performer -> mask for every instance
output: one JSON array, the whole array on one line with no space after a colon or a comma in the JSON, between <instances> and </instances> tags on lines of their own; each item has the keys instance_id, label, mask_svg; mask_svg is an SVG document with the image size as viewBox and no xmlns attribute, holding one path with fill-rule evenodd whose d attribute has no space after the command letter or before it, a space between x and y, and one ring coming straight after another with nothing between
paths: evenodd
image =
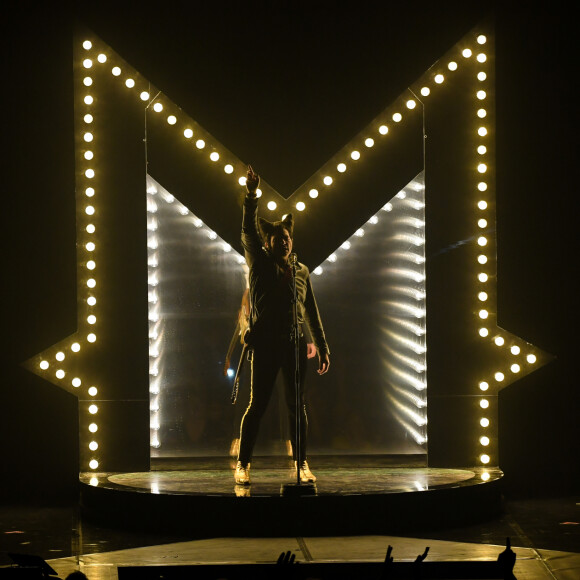
<instances>
[{"instance_id":1,"label":"performer","mask_svg":"<svg viewBox=\"0 0 580 580\"><path fill-rule=\"evenodd\" d=\"M306 446L307 418L304 397L304 386L307 346L300 328L299 354L300 382L300 458L297 454L296 438L295 346L292 341L293 306L292 271L289 259L293 246L293 219L291 213L281 221L273 223L257 217L258 200L256 193L259 183L259 177L249 165L246 182L247 194L244 202L242 226L242 242L249 271L250 295L251 306L250 329L246 336L246 341L253 351L251 395L249 405L241 422L239 451L235 474L236 484L250 485L250 462L261 419L270 399L278 372L282 370L295 465L300 471L300 480L305 483L317 481L306 462ZM321 375L327 372L330 364L329 351L312 288L308 268L303 264L298 264L296 275L299 324L306 322L318 353L319 367L317 372Z\"/></svg>"}]
</instances>

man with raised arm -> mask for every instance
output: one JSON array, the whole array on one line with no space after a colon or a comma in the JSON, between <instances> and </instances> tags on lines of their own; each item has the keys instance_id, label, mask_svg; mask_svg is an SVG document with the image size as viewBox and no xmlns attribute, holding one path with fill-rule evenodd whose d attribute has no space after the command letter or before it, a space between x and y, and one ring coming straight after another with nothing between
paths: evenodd
<instances>
[{"instance_id":1,"label":"man with raised arm","mask_svg":"<svg viewBox=\"0 0 580 580\"><path fill-rule=\"evenodd\" d=\"M282 370L295 465L300 471L300 480L305 483L317 481L306 462L306 446L307 418L304 397L304 382L307 353L307 344L301 327L306 324L318 353L319 367L317 372L321 375L327 372L329 367L329 351L312 288L308 268L303 264L297 264L296 271L297 305L300 338L299 342L300 444L300 457L296 448L295 346L293 340L293 302L292 267L289 261L293 246L293 219L291 213L281 221L272 223L257 217L258 203L256 192L259 185L259 176L248 166L246 182L247 194L244 201L242 227L242 242L249 271L250 299L251 304L250 329L245 340L253 351L251 394L249 405L241 422L239 454L235 472L236 485L250 485L250 463L261 419L268 405L278 373Z\"/></svg>"}]
</instances>

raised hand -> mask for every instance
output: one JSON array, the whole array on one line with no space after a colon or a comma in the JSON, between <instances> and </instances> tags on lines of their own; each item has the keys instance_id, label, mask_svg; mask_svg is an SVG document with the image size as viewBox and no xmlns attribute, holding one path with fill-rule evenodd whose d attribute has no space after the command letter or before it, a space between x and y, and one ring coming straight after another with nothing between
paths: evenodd
<instances>
[{"instance_id":1,"label":"raised hand","mask_svg":"<svg viewBox=\"0 0 580 580\"><path fill-rule=\"evenodd\" d=\"M255 173L251 165L248 165L248 169L246 179L246 187L249 194L255 195L256 189L258 188L260 180L259 175Z\"/></svg>"}]
</instances>

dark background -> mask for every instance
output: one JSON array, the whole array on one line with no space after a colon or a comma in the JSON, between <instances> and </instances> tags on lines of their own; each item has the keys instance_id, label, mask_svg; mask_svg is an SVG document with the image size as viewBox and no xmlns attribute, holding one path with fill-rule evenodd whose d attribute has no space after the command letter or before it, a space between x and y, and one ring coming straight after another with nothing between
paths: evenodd
<instances>
[{"instance_id":1,"label":"dark background","mask_svg":"<svg viewBox=\"0 0 580 580\"><path fill-rule=\"evenodd\" d=\"M271 185L287 196L475 25L491 17L496 27L496 111L498 266L498 325L556 356L555 361L508 387L500 395L500 464L506 475L506 492L518 495L563 493L578 490L578 397L572 365L576 349L576 189L573 157L577 115L571 97L576 82L575 43L570 15L557 4L517 10L505 4L496 9L492 3L456 4L341 2L223 2L214 4L168 1L154 5L110 5L105 2L46 4L22 2L4 21L3 42L3 185L7 211L3 211L3 331L0 433L2 444L2 498L39 499L73 494L78 471L76 398L19 367L21 362L76 330L76 277L72 50L73 28L77 21L89 28L239 157L254 164Z\"/></svg>"}]
</instances>

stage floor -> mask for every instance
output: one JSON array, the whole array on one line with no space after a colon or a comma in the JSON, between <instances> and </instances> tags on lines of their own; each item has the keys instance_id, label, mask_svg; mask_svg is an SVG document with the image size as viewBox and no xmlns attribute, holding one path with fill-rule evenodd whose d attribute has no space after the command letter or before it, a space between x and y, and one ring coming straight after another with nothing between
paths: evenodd
<instances>
[{"instance_id":1,"label":"stage floor","mask_svg":"<svg viewBox=\"0 0 580 580\"><path fill-rule=\"evenodd\" d=\"M297 482L292 460L287 457L256 457L251 467L251 486L236 486L233 477L234 461L228 458L200 458L187 460L181 459L153 462L151 471L126 473L83 473L80 477L81 482L90 486L127 491L131 490L155 494L179 494L213 496L280 496L282 485ZM410 493L491 483L500 479L503 474L498 468L469 467L460 469L426 467L416 461L409 461L407 465L383 458L364 457L360 458L321 456L312 459L309 464L316 477L315 492L317 496L338 496Z\"/></svg>"},{"instance_id":2,"label":"stage floor","mask_svg":"<svg viewBox=\"0 0 580 580\"><path fill-rule=\"evenodd\" d=\"M81 481L90 485L115 489L122 487L157 494L183 494L232 496L236 495L269 496L280 495L282 484L295 482L295 471L288 467L284 468L261 467L257 466L251 469L251 486L238 486L233 482L233 469L207 469L105 474L81 474ZM387 494L391 493L412 492L485 483L482 479L483 470L479 468L459 469L427 468L394 468L386 467L368 468L321 467L317 469L311 466L317 478L315 486L317 495ZM502 475L500 469L487 469L488 481L498 480Z\"/></svg>"}]
</instances>

